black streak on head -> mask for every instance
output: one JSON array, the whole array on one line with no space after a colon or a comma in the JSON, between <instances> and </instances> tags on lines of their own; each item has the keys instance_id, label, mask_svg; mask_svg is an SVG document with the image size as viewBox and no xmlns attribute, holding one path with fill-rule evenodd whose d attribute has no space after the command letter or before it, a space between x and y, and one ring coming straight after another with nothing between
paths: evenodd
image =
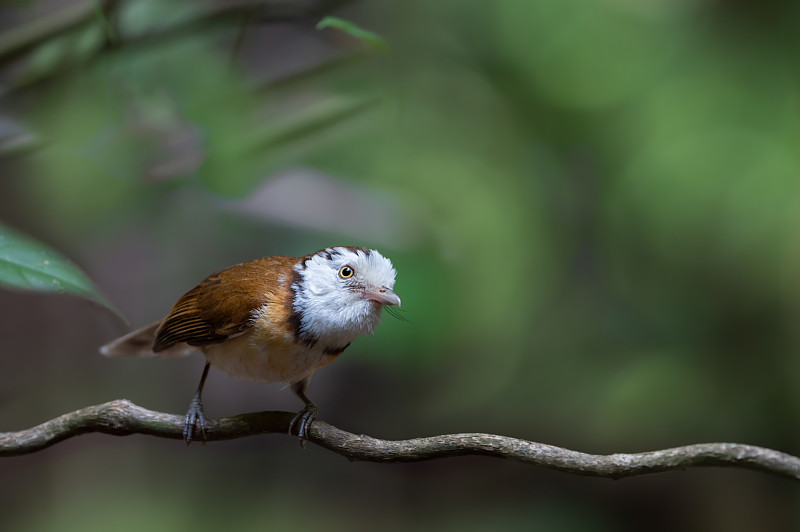
<instances>
[{"instance_id":1,"label":"black streak on head","mask_svg":"<svg viewBox=\"0 0 800 532\"><path fill-rule=\"evenodd\" d=\"M332 246L332 247L320 250L315 253L306 256L301 259L302 268L305 268L305 261L315 256L319 256L324 257L327 261L331 261L334 255L335 254L339 254L338 249L345 249L355 253L361 252L368 257L372 251L370 249L357 246ZM334 252L330 251L332 250L337 250Z\"/></svg>"},{"instance_id":2,"label":"black streak on head","mask_svg":"<svg viewBox=\"0 0 800 532\"><path fill-rule=\"evenodd\" d=\"M350 251L354 253L358 253L359 251L364 253L364 255L369 256L371 252L371 249L355 246L339 246Z\"/></svg>"}]
</instances>

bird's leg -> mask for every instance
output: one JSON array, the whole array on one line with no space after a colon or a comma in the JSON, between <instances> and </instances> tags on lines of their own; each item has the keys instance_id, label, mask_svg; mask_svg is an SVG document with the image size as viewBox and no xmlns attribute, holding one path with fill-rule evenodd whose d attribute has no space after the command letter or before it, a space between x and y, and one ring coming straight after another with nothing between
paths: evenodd
<instances>
[{"instance_id":1,"label":"bird's leg","mask_svg":"<svg viewBox=\"0 0 800 532\"><path fill-rule=\"evenodd\" d=\"M300 439L301 446L305 448L305 442L308 438L310 427L312 423L316 420L318 414L318 410L315 404L306 396L305 392L310 381L310 377L301 381L292 384L291 389L305 404L304 408L296 414L289 426L289 433L291 434L297 425L297 434Z\"/></svg>"},{"instance_id":2,"label":"bird's leg","mask_svg":"<svg viewBox=\"0 0 800 532\"><path fill-rule=\"evenodd\" d=\"M186 415L183 436L184 440L188 446L191 442L195 426L199 429L201 437L205 440L205 420L201 398L202 390L210 368L210 363L206 362L196 393L190 404L189 409Z\"/></svg>"}]
</instances>

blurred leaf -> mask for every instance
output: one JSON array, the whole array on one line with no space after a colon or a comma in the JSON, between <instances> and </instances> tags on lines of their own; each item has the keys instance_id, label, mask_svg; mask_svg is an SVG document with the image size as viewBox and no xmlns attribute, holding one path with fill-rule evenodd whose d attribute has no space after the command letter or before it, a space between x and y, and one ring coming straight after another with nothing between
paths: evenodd
<instances>
[{"instance_id":1,"label":"blurred leaf","mask_svg":"<svg viewBox=\"0 0 800 532\"><path fill-rule=\"evenodd\" d=\"M46 43L58 38L57 36L69 30L84 20L87 10L93 9L92 3L77 2L59 9L48 9L40 10L39 16L26 23L17 24L4 29L0 34L0 60L5 61L18 55L31 47Z\"/></svg>"},{"instance_id":2,"label":"blurred leaf","mask_svg":"<svg viewBox=\"0 0 800 532\"><path fill-rule=\"evenodd\" d=\"M37 48L32 57L30 64L31 76L43 75L48 74L60 66L65 61L71 37L68 35L51 39Z\"/></svg>"},{"instance_id":3,"label":"blurred leaf","mask_svg":"<svg viewBox=\"0 0 800 532\"><path fill-rule=\"evenodd\" d=\"M29 64L17 78L11 80L10 85L17 88L52 75L68 67L87 61L100 51L105 41L103 29L99 23L93 23L50 39L37 47L33 53Z\"/></svg>"},{"instance_id":4,"label":"blurred leaf","mask_svg":"<svg viewBox=\"0 0 800 532\"><path fill-rule=\"evenodd\" d=\"M329 27L338 29L352 36L377 48L384 49L388 48L388 43L384 38L377 34L368 30L363 29L354 23L337 17L326 16L317 24L316 28L321 30Z\"/></svg>"},{"instance_id":5,"label":"blurred leaf","mask_svg":"<svg viewBox=\"0 0 800 532\"><path fill-rule=\"evenodd\" d=\"M140 1L123 3L119 10L118 16L119 38L128 39L142 37L148 34L176 27L193 19L201 9L201 3L195 2L152 0L140 0Z\"/></svg>"},{"instance_id":6,"label":"blurred leaf","mask_svg":"<svg viewBox=\"0 0 800 532\"><path fill-rule=\"evenodd\" d=\"M91 57L101 49L104 43L105 35L109 30L102 25L102 21L99 23L88 25L76 33L71 43L71 48L70 52L73 59L78 60L85 60Z\"/></svg>"},{"instance_id":7,"label":"blurred leaf","mask_svg":"<svg viewBox=\"0 0 800 532\"><path fill-rule=\"evenodd\" d=\"M99 303L124 319L123 315L104 297L85 274L73 264L54 250L45 245L0 224L0 285L40 292L71 293Z\"/></svg>"},{"instance_id":8,"label":"blurred leaf","mask_svg":"<svg viewBox=\"0 0 800 532\"><path fill-rule=\"evenodd\" d=\"M95 13L102 26L104 34L110 43L114 44L118 44L119 40L115 28L104 9L99 2L94 6Z\"/></svg>"},{"instance_id":9,"label":"blurred leaf","mask_svg":"<svg viewBox=\"0 0 800 532\"><path fill-rule=\"evenodd\" d=\"M369 99L346 100L331 98L308 107L302 112L285 121L274 124L264 132L263 136L260 140L264 147L272 148L281 147L300 142L305 142L308 137L322 133L328 129L338 125L344 121L355 117L372 106L376 101Z\"/></svg>"},{"instance_id":10,"label":"blurred leaf","mask_svg":"<svg viewBox=\"0 0 800 532\"><path fill-rule=\"evenodd\" d=\"M245 142L237 137L223 137L211 138L214 158L209 158L202 168L201 176L204 184L211 190L218 194L235 197L247 194L268 175L285 166L293 164L314 150L316 146L329 141L331 136L341 139L340 127L361 114L374 105L375 100L366 98L350 100L327 98L285 118L275 121L258 131L254 131ZM243 167L242 161L252 161L248 170L233 173L225 170L236 165Z\"/></svg>"}]
</instances>

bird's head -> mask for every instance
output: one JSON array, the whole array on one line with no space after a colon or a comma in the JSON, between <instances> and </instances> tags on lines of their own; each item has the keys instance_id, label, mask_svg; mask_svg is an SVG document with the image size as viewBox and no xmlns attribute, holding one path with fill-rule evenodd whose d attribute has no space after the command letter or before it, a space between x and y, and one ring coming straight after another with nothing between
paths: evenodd
<instances>
[{"instance_id":1,"label":"bird's head","mask_svg":"<svg viewBox=\"0 0 800 532\"><path fill-rule=\"evenodd\" d=\"M384 305L401 305L401 300L393 291L396 273L391 261L375 250L352 247L331 247L302 258L294 268L296 281L291 285L294 292L294 310L300 318L300 335L310 341L324 339L345 345L359 335L370 334L379 322Z\"/></svg>"}]
</instances>

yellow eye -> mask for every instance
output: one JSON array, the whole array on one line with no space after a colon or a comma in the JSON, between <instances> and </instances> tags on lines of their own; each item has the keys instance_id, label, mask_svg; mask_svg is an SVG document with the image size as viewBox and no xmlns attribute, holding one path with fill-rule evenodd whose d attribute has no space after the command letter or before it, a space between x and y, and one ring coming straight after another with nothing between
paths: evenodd
<instances>
[{"instance_id":1,"label":"yellow eye","mask_svg":"<svg viewBox=\"0 0 800 532\"><path fill-rule=\"evenodd\" d=\"M345 279L351 278L354 274L354 272L353 268L348 265L344 265L346 266L341 267L338 274L340 278Z\"/></svg>"}]
</instances>

